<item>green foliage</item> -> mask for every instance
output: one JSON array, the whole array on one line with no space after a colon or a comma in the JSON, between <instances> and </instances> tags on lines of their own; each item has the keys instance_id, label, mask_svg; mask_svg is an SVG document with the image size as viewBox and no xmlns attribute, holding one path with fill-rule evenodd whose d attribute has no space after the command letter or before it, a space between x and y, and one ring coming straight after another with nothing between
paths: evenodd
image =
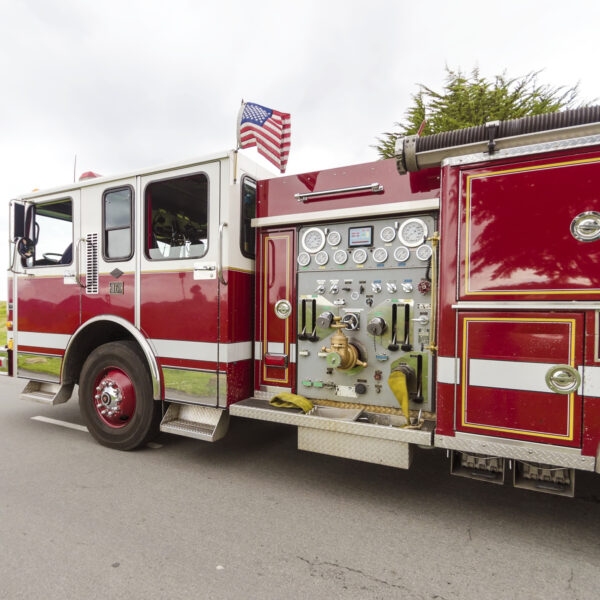
<instances>
[{"instance_id":1,"label":"green foliage","mask_svg":"<svg viewBox=\"0 0 600 600\"><path fill-rule=\"evenodd\" d=\"M453 70L446 67L446 82L442 92L437 92L422 84L418 85L418 92L412 96L413 104L406 112L404 121L394 123L398 130L384 133L375 146L381 158L390 158L394 156L394 147L396 139L403 136L416 134L425 119L426 125L421 135L427 135L484 124L489 121L512 119L556 111L575 107L579 93L577 85L568 88L539 84L538 79L539 72L532 72L522 77L508 78L505 72L489 80L481 75L478 68L474 68L470 75L466 75L460 70Z\"/></svg>"}]
</instances>

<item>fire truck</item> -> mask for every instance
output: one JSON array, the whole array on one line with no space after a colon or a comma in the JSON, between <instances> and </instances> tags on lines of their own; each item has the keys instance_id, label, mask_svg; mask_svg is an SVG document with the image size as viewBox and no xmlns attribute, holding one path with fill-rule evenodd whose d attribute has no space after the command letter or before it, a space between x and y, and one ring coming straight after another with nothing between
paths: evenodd
<instances>
[{"instance_id":1,"label":"fire truck","mask_svg":"<svg viewBox=\"0 0 600 600\"><path fill-rule=\"evenodd\" d=\"M140 447L161 431L213 442L225 436L231 415L297 427L298 449L408 469L416 448L444 450L453 474L563 495L574 495L575 470L600 472L600 107L591 107L494 123L425 137L399 138L394 159L275 178L237 151L112 177L90 177L62 187L23 195L10 202L10 261L8 311L8 373L27 380L22 397L53 405L69 401L77 385L81 415L91 434L102 444L122 451Z\"/></svg>"}]
</instances>

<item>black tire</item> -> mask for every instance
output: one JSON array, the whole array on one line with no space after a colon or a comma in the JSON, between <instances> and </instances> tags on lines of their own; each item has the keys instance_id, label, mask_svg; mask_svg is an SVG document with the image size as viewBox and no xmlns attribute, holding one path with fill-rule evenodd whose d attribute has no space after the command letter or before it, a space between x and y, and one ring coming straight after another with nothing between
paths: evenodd
<instances>
[{"instance_id":1,"label":"black tire","mask_svg":"<svg viewBox=\"0 0 600 600\"><path fill-rule=\"evenodd\" d=\"M145 360L135 343L130 341L119 341L105 344L94 350L85 361L81 372L79 384L79 404L82 417L93 437L102 445L119 450L132 450L145 444L158 434L161 412L161 403L152 399L152 383ZM112 393L113 382L119 400L116 410L110 406L102 405L101 397L111 403L110 396L97 389L101 387ZM122 404L131 403L133 397L133 407L126 411L122 409Z\"/></svg>"}]
</instances>

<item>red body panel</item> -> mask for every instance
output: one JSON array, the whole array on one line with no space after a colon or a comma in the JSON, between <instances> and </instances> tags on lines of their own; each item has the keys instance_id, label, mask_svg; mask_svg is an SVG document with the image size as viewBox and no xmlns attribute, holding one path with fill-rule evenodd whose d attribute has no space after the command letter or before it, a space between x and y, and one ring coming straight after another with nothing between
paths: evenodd
<instances>
[{"instance_id":1,"label":"red body panel","mask_svg":"<svg viewBox=\"0 0 600 600\"><path fill-rule=\"evenodd\" d=\"M81 307L82 315L81 321L84 322L95 316L106 314L121 317L132 323L134 322L135 282L135 275L132 273L125 273L118 280L110 275L99 275L98 294L88 294L82 293ZM123 294L109 294L110 282L118 281L123 283Z\"/></svg>"},{"instance_id":2,"label":"red body panel","mask_svg":"<svg viewBox=\"0 0 600 600\"><path fill-rule=\"evenodd\" d=\"M600 246L577 241L570 233L570 224L574 217L583 212L600 210L600 155L595 152L560 158L552 157L522 163L464 170L461 175L460 285L461 297L465 299L523 298L543 300L599 298L600 290Z\"/></svg>"},{"instance_id":3,"label":"red body panel","mask_svg":"<svg viewBox=\"0 0 600 600\"><path fill-rule=\"evenodd\" d=\"M218 302L218 280L194 280L192 270L188 271L164 272L149 272L141 274L141 328L148 338L175 340L217 342L219 317Z\"/></svg>"},{"instance_id":4,"label":"red body panel","mask_svg":"<svg viewBox=\"0 0 600 600\"><path fill-rule=\"evenodd\" d=\"M50 333L71 334L78 328L80 321L80 308L79 285L65 285L63 276L18 277L18 330L23 331Z\"/></svg>"},{"instance_id":5,"label":"red body panel","mask_svg":"<svg viewBox=\"0 0 600 600\"><path fill-rule=\"evenodd\" d=\"M391 159L335 169L326 170L260 181L258 185L257 217L304 213L309 213L319 210L343 209L396 202L436 198L439 193L439 169L430 169L400 177L397 171L395 160ZM385 190L381 193L374 193L370 191L335 195L297 203L293 194L337 189L370 184L380 183Z\"/></svg>"}]
</instances>

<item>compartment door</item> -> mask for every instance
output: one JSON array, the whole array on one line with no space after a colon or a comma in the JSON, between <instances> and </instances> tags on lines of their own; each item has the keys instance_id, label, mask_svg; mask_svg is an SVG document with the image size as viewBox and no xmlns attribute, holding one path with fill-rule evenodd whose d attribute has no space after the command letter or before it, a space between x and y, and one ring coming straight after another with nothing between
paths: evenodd
<instances>
[{"instance_id":1,"label":"compartment door","mask_svg":"<svg viewBox=\"0 0 600 600\"><path fill-rule=\"evenodd\" d=\"M271 387L292 387L295 375L295 259L295 229L262 232L258 239L257 270L258 325L256 332L257 349L255 356L258 371L257 378L259 389L266 390ZM292 308L288 317L276 312L276 308L287 301Z\"/></svg>"},{"instance_id":2,"label":"compartment door","mask_svg":"<svg viewBox=\"0 0 600 600\"><path fill-rule=\"evenodd\" d=\"M466 313L459 313L459 354L461 358L461 373L457 392L456 429L463 432L560 445L579 447L581 442L582 401L579 368L583 363L584 316L580 314L524 313Z\"/></svg>"}]
</instances>

